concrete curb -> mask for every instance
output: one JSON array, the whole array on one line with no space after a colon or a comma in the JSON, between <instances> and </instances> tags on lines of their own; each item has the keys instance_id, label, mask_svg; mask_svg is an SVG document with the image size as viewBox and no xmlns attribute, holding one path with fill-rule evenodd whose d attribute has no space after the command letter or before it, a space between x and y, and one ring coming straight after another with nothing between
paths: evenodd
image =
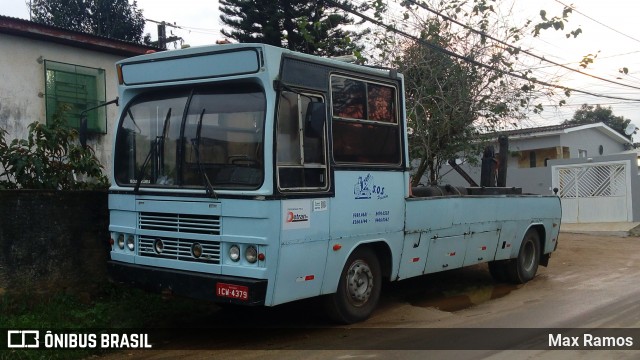
<instances>
[{"instance_id":1,"label":"concrete curb","mask_svg":"<svg viewBox=\"0 0 640 360\"><path fill-rule=\"evenodd\" d=\"M562 224L560 228L560 232L569 233L581 234L602 235L624 237L634 236L635 237L640 237L640 223L634 222L625 222L623 223L602 223L568 224Z\"/></svg>"}]
</instances>

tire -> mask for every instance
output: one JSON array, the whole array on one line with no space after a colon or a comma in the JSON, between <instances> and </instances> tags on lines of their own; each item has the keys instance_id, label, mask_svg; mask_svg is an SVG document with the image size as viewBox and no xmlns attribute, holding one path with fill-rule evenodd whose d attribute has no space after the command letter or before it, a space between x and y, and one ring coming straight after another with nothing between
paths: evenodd
<instances>
[{"instance_id":1,"label":"tire","mask_svg":"<svg viewBox=\"0 0 640 360\"><path fill-rule=\"evenodd\" d=\"M509 281L507 270L508 261L502 261L492 261L488 263L489 271L492 277L495 281L503 283Z\"/></svg>"},{"instance_id":2,"label":"tire","mask_svg":"<svg viewBox=\"0 0 640 360\"><path fill-rule=\"evenodd\" d=\"M379 260L373 251L370 248L362 247L355 250L349 257L341 273L336 293L327 296L325 304L325 309L329 317L334 321L343 324L350 324L366 320L372 313L376 307L380 297L382 280Z\"/></svg>"},{"instance_id":3,"label":"tire","mask_svg":"<svg viewBox=\"0 0 640 360\"><path fill-rule=\"evenodd\" d=\"M526 233L522 241L519 252L518 257L510 261L507 266L507 272L509 281L516 284L522 284L527 282L535 277L538 267L540 259L540 241L538 232L531 227Z\"/></svg>"}]
</instances>

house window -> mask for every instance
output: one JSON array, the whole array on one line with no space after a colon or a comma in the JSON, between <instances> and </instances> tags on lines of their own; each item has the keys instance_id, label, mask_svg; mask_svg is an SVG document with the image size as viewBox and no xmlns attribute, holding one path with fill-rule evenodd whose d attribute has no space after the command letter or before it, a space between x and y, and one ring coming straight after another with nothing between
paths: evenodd
<instances>
[{"instance_id":1,"label":"house window","mask_svg":"<svg viewBox=\"0 0 640 360\"><path fill-rule=\"evenodd\" d=\"M45 85L46 115L47 123L51 122L53 117L60 113L64 118L68 126L76 129L80 127L80 115L82 111L104 103L106 90L105 73L104 69L93 68L45 60ZM89 132L100 133L106 133L107 118L105 108L100 108L87 112L87 124Z\"/></svg>"},{"instance_id":2,"label":"house window","mask_svg":"<svg viewBox=\"0 0 640 360\"><path fill-rule=\"evenodd\" d=\"M530 168L535 168L536 166L537 161L536 159L536 155L535 151L530 151L529 156L529 162Z\"/></svg>"},{"instance_id":3,"label":"house window","mask_svg":"<svg viewBox=\"0 0 640 360\"><path fill-rule=\"evenodd\" d=\"M333 153L333 158L338 163L393 164L400 164L401 157L400 131L395 87L371 82L338 76L331 76L331 82Z\"/></svg>"},{"instance_id":4,"label":"house window","mask_svg":"<svg viewBox=\"0 0 640 360\"><path fill-rule=\"evenodd\" d=\"M587 150L579 149L578 151L580 159L581 158L586 158L587 156Z\"/></svg>"}]
</instances>

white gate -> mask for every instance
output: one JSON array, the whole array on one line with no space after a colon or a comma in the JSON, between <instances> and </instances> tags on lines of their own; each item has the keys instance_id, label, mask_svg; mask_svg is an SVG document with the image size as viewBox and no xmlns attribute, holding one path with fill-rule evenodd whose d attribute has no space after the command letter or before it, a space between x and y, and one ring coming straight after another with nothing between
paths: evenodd
<instances>
[{"instance_id":1,"label":"white gate","mask_svg":"<svg viewBox=\"0 0 640 360\"><path fill-rule=\"evenodd\" d=\"M562 206L562 222L569 223L618 222L629 222L633 220L631 194L630 161L625 161L615 162L592 163L575 165L560 165L552 167L552 185L558 188Z\"/></svg>"}]
</instances>

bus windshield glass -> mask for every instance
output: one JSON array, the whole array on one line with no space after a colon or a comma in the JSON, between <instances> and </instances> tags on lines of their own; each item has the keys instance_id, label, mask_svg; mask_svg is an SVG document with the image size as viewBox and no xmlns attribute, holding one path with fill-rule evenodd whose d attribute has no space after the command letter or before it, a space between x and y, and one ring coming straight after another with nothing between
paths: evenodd
<instances>
[{"instance_id":1,"label":"bus windshield glass","mask_svg":"<svg viewBox=\"0 0 640 360\"><path fill-rule=\"evenodd\" d=\"M117 133L114 165L116 182L121 186L144 187L191 188L236 189L256 189L263 183L263 147L265 110L266 102L264 92L259 86L252 84L227 84L213 88L199 88L152 92L137 97L125 107Z\"/></svg>"}]
</instances>

